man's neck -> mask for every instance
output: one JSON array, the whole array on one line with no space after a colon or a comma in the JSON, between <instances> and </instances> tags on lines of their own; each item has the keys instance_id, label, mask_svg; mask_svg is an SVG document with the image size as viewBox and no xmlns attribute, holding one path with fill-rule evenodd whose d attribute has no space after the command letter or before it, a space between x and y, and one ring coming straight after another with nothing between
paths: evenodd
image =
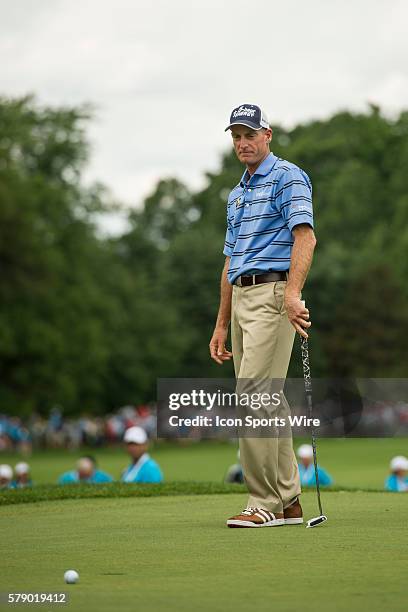
<instances>
[{"instance_id":1,"label":"man's neck","mask_svg":"<svg viewBox=\"0 0 408 612\"><path fill-rule=\"evenodd\" d=\"M250 166L247 165L247 170L249 175L252 176L255 172L257 169L270 154L270 152L269 150L266 154L256 165Z\"/></svg>"},{"instance_id":2,"label":"man's neck","mask_svg":"<svg viewBox=\"0 0 408 612\"><path fill-rule=\"evenodd\" d=\"M140 461L142 457L144 457L145 456L147 451L145 452L136 459L133 460L132 465L134 465Z\"/></svg>"}]
</instances>

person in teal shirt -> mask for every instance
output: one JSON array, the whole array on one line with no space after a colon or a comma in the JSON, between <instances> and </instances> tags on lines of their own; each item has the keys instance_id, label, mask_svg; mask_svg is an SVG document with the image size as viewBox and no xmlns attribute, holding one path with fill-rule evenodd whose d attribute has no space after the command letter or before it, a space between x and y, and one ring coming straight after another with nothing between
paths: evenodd
<instances>
[{"instance_id":1,"label":"person in teal shirt","mask_svg":"<svg viewBox=\"0 0 408 612\"><path fill-rule=\"evenodd\" d=\"M30 467L28 463L24 462L18 462L14 468L14 473L15 477L11 485L13 489L14 488L20 488L31 487L33 484L30 475Z\"/></svg>"},{"instance_id":2,"label":"person in teal shirt","mask_svg":"<svg viewBox=\"0 0 408 612\"><path fill-rule=\"evenodd\" d=\"M97 469L96 460L90 456L84 456L79 459L77 465L77 469L65 473L60 476L57 483L63 485L67 484L80 483L95 484L99 484L113 482L113 478L104 471Z\"/></svg>"},{"instance_id":3,"label":"person in teal shirt","mask_svg":"<svg viewBox=\"0 0 408 612\"><path fill-rule=\"evenodd\" d=\"M408 479L407 475L408 469L408 459L403 456L396 456L391 460L390 465L391 474L387 478L385 482L385 488L387 491L398 492L408 492Z\"/></svg>"},{"instance_id":4,"label":"person in teal shirt","mask_svg":"<svg viewBox=\"0 0 408 612\"><path fill-rule=\"evenodd\" d=\"M126 445L126 449L131 458L131 464L123 471L121 479L123 483L159 483L163 481L163 475L159 466L150 456L147 451L148 449L148 438L145 430L140 427L134 426L126 430L124 437L124 442Z\"/></svg>"},{"instance_id":5,"label":"person in teal shirt","mask_svg":"<svg viewBox=\"0 0 408 612\"><path fill-rule=\"evenodd\" d=\"M303 444L298 448L297 453L299 460L298 466L301 484L302 485L307 487L316 485L316 479L313 458L313 449L311 445ZM325 471L322 467L318 466L318 473L319 485L323 487L331 485L333 481L332 477Z\"/></svg>"}]
</instances>

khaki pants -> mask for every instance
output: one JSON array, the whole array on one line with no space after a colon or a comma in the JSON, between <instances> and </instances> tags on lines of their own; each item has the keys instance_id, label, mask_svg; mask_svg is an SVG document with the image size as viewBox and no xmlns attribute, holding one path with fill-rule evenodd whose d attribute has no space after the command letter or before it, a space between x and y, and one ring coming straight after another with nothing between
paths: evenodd
<instances>
[{"instance_id":1,"label":"khaki pants","mask_svg":"<svg viewBox=\"0 0 408 612\"><path fill-rule=\"evenodd\" d=\"M294 341L295 331L289 321L284 308L284 294L286 282L278 281L245 287L233 286L231 327L232 347L236 379L285 379L286 377ZM240 438L240 457L246 483L250 494L247 506L261 508L280 514L301 491L299 475L291 434L287 430L279 437L279 431L275 431L272 438ZM291 412L283 395L283 400L276 410L273 416L286 417Z\"/></svg>"}]
</instances>

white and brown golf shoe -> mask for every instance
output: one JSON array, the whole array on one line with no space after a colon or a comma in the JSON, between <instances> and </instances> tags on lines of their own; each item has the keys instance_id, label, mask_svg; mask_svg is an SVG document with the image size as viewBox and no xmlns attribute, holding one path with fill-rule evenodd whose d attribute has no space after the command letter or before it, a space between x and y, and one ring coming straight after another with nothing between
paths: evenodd
<instances>
[{"instance_id":1,"label":"white and brown golf shoe","mask_svg":"<svg viewBox=\"0 0 408 612\"><path fill-rule=\"evenodd\" d=\"M285 524L284 516L283 513L277 513L275 514L269 511L259 508L248 507L239 514L227 520L227 526L231 528L242 528L265 527L272 527L281 526Z\"/></svg>"},{"instance_id":2,"label":"white and brown golf shoe","mask_svg":"<svg viewBox=\"0 0 408 612\"><path fill-rule=\"evenodd\" d=\"M290 506L284 509L284 525L290 525L303 524L303 513L301 505L297 497L291 504Z\"/></svg>"}]
</instances>

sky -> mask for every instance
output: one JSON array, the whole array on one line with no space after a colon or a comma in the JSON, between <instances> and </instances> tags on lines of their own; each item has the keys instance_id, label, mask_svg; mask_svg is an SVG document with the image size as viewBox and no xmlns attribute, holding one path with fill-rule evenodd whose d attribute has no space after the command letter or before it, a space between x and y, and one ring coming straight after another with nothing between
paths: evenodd
<instances>
[{"instance_id":1,"label":"sky","mask_svg":"<svg viewBox=\"0 0 408 612\"><path fill-rule=\"evenodd\" d=\"M17 96L34 93L40 104L65 105L93 104L95 116L87 131L91 146L91 158L84 176L85 182L100 181L108 186L116 198L130 206L139 206L160 178L176 176L194 189L203 187L205 171L218 169L221 153L231 146L229 133L224 132L232 108L242 103L256 103L264 108L272 123L290 127L299 122L327 117L339 110L364 111L370 102L380 105L387 114L393 115L408 107L408 46L406 42L408 3L404 0L295 0L286 3L269 0L80 0L0 0L0 95Z\"/></svg>"}]
</instances>

